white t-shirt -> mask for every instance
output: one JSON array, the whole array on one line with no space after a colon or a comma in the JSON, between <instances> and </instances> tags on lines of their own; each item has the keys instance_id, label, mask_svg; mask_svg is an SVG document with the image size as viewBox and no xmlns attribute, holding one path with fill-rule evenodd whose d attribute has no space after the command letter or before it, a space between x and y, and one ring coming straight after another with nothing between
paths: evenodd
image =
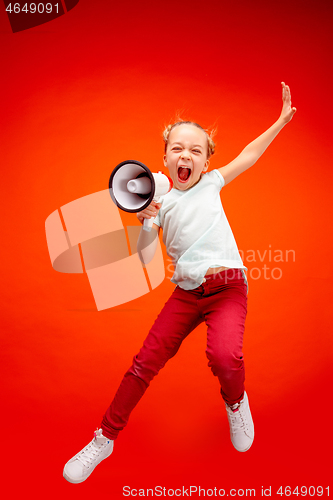
<instances>
[{"instance_id":1,"label":"white t-shirt","mask_svg":"<svg viewBox=\"0 0 333 500\"><path fill-rule=\"evenodd\" d=\"M242 261L231 229L223 209L220 198L220 191L225 183L223 177L217 169L202 175L197 184L185 191L173 189L160 199L162 206L153 223L163 228L163 240L166 246L167 252L171 259L175 268L171 281L187 291L202 285L205 274L209 268L220 267L237 268L247 270Z\"/></svg>"}]
</instances>

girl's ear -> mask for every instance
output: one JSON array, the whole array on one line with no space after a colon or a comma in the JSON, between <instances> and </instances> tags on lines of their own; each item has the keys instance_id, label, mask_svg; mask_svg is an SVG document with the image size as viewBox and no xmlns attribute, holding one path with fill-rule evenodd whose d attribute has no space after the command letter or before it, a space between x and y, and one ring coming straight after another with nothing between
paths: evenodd
<instances>
[{"instance_id":1,"label":"girl's ear","mask_svg":"<svg viewBox=\"0 0 333 500\"><path fill-rule=\"evenodd\" d=\"M205 173L208 169L210 162L211 161L207 160L203 169L203 170Z\"/></svg>"},{"instance_id":2,"label":"girl's ear","mask_svg":"<svg viewBox=\"0 0 333 500\"><path fill-rule=\"evenodd\" d=\"M166 155L165 154L163 158L164 164L165 168L167 165L166 159Z\"/></svg>"}]
</instances>

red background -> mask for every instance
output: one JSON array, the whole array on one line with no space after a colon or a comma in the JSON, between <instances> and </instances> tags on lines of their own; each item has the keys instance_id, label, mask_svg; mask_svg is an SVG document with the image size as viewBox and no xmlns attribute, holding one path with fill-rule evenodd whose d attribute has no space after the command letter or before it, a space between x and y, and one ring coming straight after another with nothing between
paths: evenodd
<instances>
[{"instance_id":1,"label":"red background","mask_svg":"<svg viewBox=\"0 0 333 500\"><path fill-rule=\"evenodd\" d=\"M331 258L331 109L332 7L329 2L231 2L208 0L117 2L81 0L72 11L45 25L13 35L4 9L0 12L1 61L2 225L1 350L3 465L5 498L18 498L28 493L38 498L122 498L122 487L145 488L161 485L170 488L195 485L205 488L257 488L257 497L262 487L330 485L331 467L328 452L332 448L331 413L332 352L331 321L332 275ZM218 124L217 151L210 164L215 169L232 160L242 148L274 122L280 113L282 79L291 86L293 103L299 111L256 165L222 190L223 203L241 251L295 250L295 262L248 262L248 268L281 267L282 279L249 279L249 309L245 335L246 383L257 432L252 450L240 455L232 447L225 413L216 382L208 369L205 354L205 328L201 325L187 340L176 357L164 368L132 415L129 424L116 443L114 454L83 485L71 485L62 478L63 463L89 442L124 373L173 287L168 278L150 294L118 307L97 313L86 275L63 275L52 270L45 240L44 221L51 212L72 200L106 188L111 170L119 162L129 158L139 159L155 171L162 167L162 130L179 111L206 127ZM136 224L135 215L121 214L126 225Z\"/></svg>"}]
</instances>

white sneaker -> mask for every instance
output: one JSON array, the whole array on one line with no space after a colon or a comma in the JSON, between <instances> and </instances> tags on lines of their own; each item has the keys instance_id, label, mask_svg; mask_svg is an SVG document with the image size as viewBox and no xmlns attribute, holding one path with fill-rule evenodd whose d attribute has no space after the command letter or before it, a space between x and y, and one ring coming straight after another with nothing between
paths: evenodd
<instances>
[{"instance_id":1,"label":"white sneaker","mask_svg":"<svg viewBox=\"0 0 333 500\"><path fill-rule=\"evenodd\" d=\"M254 439L254 426L250 410L247 394L244 391L244 396L241 402L230 407L226 404L227 415L228 417L230 429L230 435L232 443L236 450L240 452L246 452L251 446Z\"/></svg>"},{"instance_id":2,"label":"white sneaker","mask_svg":"<svg viewBox=\"0 0 333 500\"><path fill-rule=\"evenodd\" d=\"M94 432L94 439L83 449L70 460L66 464L63 473L64 478L71 483L80 483L86 480L100 462L112 454L114 441L107 438L102 435L102 428Z\"/></svg>"}]
</instances>

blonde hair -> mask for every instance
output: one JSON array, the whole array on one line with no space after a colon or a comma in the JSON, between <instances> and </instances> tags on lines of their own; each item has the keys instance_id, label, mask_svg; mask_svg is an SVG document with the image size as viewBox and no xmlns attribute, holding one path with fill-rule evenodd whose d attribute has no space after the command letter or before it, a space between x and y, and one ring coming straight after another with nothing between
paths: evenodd
<instances>
[{"instance_id":1,"label":"blonde hair","mask_svg":"<svg viewBox=\"0 0 333 500\"><path fill-rule=\"evenodd\" d=\"M165 151L166 153L168 143L168 139L171 131L176 127L182 125L190 125L195 126L204 132L206 136L207 140L207 160L215 153L215 144L212 137L216 134L216 128L211 130L205 129L195 122L183 120L180 120L172 124L169 124L165 129L163 133L163 138L165 145Z\"/></svg>"}]
</instances>

